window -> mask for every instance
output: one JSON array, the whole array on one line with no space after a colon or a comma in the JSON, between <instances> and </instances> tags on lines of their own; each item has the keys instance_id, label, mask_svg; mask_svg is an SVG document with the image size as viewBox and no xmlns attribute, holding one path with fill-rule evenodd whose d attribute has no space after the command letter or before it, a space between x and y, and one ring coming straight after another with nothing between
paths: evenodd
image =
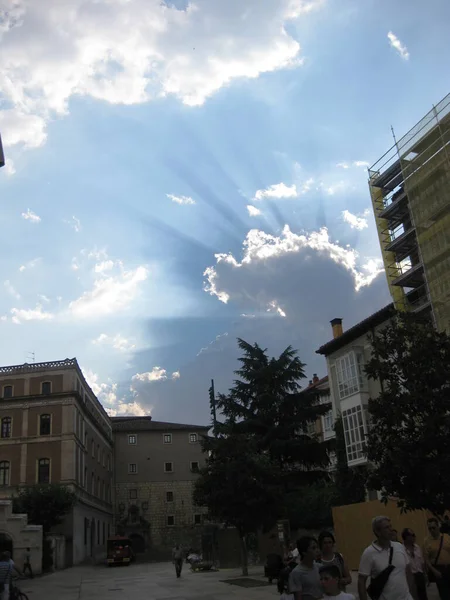
<instances>
[{"instance_id":1,"label":"window","mask_svg":"<svg viewBox=\"0 0 450 600\"><path fill-rule=\"evenodd\" d=\"M95 443L93 439L91 441L91 448L92 458L95 458Z\"/></svg>"},{"instance_id":2,"label":"window","mask_svg":"<svg viewBox=\"0 0 450 600\"><path fill-rule=\"evenodd\" d=\"M97 446L97 460L99 464L100 462L101 456L100 447L98 443Z\"/></svg>"},{"instance_id":3,"label":"window","mask_svg":"<svg viewBox=\"0 0 450 600\"><path fill-rule=\"evenodd\" d=\"M111 469L111 460L110 455L108 455L107 460L107 471L109 472Z\"/></svg>"},{"instance_id":4,"label":"window","mask_svg":"<svg viewBox=\"0 0 450 600\"><path fill-rule=\"evenodd\" d=\"M42 484L46 484L50 483L50 460L46 458L42 458L38 460L38 483Z\"/></svg>"},{"instance_id":5,"label":"window","mask_svg":"<svg viewBox=\"0 0 450 600\"><path fill-rule=\"evenodd\" d=\"M96 487L97 496L100 500L101 496L101 490L100 479L101 478L97 477L97 489Z\"/></svg>"},{"instance_id":6,"label":"window","mask_svg":"<svg viewBox=\"0 0 450 600\"><path fill-rule=\"evenodd\" d=\"M105 544L106 533L105 522L103 522L103 544Z\"/></svg>"},{"instance_id":7,"label":"window","mask_svg":"<svg viewBox=\"0 0 450 600\"><path fill-rule=\"evenodd\" d=\"M91 494L95 496L95 477L93 471L91 474Z\"/></svg>"},{"instance_id":8,"label":"window","mask_svg":"<svg viewBox=\"0 0 450 600\"><path fill-rule=\"evenodd\" d=\"M149 507L149 503L147 502L143 502L142 505L142 509L143 511L147 511Z\"/></svg>"},{"instance_id":9,"label":"window","mask_svg":"<svg viewBox=\"0 0 450 600\"><path fill-rule=\"evenodd\" d=\"M164 470L166 473L170 473L173 472L173 463L171 462L165 462L164 465Z\"/></svg>"},{"instance_id":10,"label":"window","mask_svg":"<svg viewBox=\"0 0 450 600\"><path fill-rule=\"evenodd\" d=\"M329 432L333 431L333 413L331 409L329 412L324 415L323 420L323 426L324 432Z\"/></svg>"},{"instance_id":11,"label":"window","mask_svg":"<svg viewBox=\"0 0 450 600\"><path fill-rule=\"evenodd\" d=\"M41 387L41 393L46 395L51 394L52 389L52 385L50 381L49 383L48 381L46 382L42 382Z\"/></svg>"},{"instance_id":12,"label":"window","mask_svg":"<svg viewBox=\"0 0 450 600\"><path fill-rule=\"evenodd\" d=\"M49 414L42 414L41 416L40 414L39 425L39 434L42 435L50 435L51 431L51 415Z\"/></svg>"},{"instance_id":13,"label":"window","mask_svg":"<svg viewBox=\"0 0 450 600\"><path fill-rule=\"evenodd\" d=\"M135 463L131 463L129 464L128 465L128 473L131 474L137 474L138 470L137 469L137 464Z\"/></svg>"},{"instance_id":14,"label":"window","mask_svg":"<svg viewBox=\"0 0 450 600\"><path fill-rule=\"evenodd\" d=\"M88 445L88 434L89 433L85 432L84 437L84 445L87 451Z\"/></svg>"},{"instance_id":15,"label":"window","mask_svg":"<svg viewBox=\"0 0 450 600\"><path fill-rule=\"evenodd\" d=\"M199 469L199 463L196 461L190 463L190 468L191 472L196 473L198 473Z\"/></svg>"},{"instance_id":16,"label":"window","mask_svg":"<svg viewBox=\"0 0 450 600\"><path fill-rule=\"evenodd\" d=\"M84 545L87 545L88 535L88 524L89 522L87 518L85 516L84 521Z\"/></svg>"},{"instance_id":17,"label":"window","mask_svg":"<svg viewBox=\"0 0 450 600\"><path fill-rule=\"evenodd\" d=\"M167 491L166 494L166 501L169 502L173 502L174 500L174 493L171 491Z\"/></svg>"},{"instance_id":18,"label":"window","mask_svg":"<svg viewBox=\"0 0 450 600\"><path fill-rule=\"evenodd\" d=\"M1 419L1 438L11 438L12 421L11 417L5 417Z\"/></svg>"},{"instance_id":19,"label":"window","mask_svg":"<svg viewBox=\"0 0 450 600\"><path fill-rule=\"evenodd\" d=\"M309 422L306 427L306 434L309 436L315 436L316 434L316 422L314 421L310 422Z\"/></svg>"},{"instance_id":20,"label":"window","mask_svg":"<svg viewBox=\"0 0 450 600\"><path fill-rule=\"evenodd\" d=\"M132 445L136 445L137 441L137 436L133 434L128 436L128 444Z\"/></svg>"},{"instance_id":21,"label":"window","mask_svg":"<svg viewBox=\"0 0 450 600\"><path fill-rule=\"evenodd\" d=\"M97 520L97 545L101 544L100 543L100 522L101 521Z\"/></svg>"},{"instance_id":22,"label":"window","mask_svg":"<svg viewBox=\"0 0 450 600\"><path fill-rule=\"evenodd\" d=\"M189 442L192 443L196 443L198 440L197 434L196 433L193 433L189 434Z\"/></svg>"},{"instance_id":23,"label":"window","mask_svg":"<svg viewBox=\"0 0 450 600\"><path fill-rule=\"evenodd\" d=\"M87 486L87 475L88 471L86 467L84 470L84 475L83 486L86 490Z\"/></svg>"},{"instance_id":24,"label":"window","mask_svg":"<svg viewBox=\"0 0 450 600\"><path fill-rule=\"evenodd\" d=\"M356 357L355 352L352 351L346 355L336 360L338 387L340 399L345 398L359 391L361 382L360 377L361 368L360 367L360 362Z\"/></svg>"},{"instance_id":25,"label":"window","mask_svg":"<svg viewBox=\"0 0 450 600\"><path fill-rule=\"evenodd\" d=\"M366 449L365 436L365 430L363 414L361 405L345 410L342 414L347 456L348 462L353 461L364 457Z\"/></svg>"},{"instance_id":26,"label":"window","mask_svg":"<svg viewBox=\"0 0 450 600\"><path fill-rule=\"evenodd\" d=\"M102 451L102 465L104 468L106 464L105 461L105 453L106 452Z\"/></svg>"},{"instance_id":27,"label":"window","mask_svg":"<svg viewBox=\"0 0 450 600\"><path fill-rule=\"evenodd\" d=\"M200 514L194 514L194 525L201 525L202 521L202 515Z\"/></svg>"},{"instance_id":28,"label":"window","mask_svg":"<svg viewBox=\"0 0 450 600\"><path fill-rule=\"evenodd\" d=\"M135 489L130 489L129 492L129 499L137 499L137 490Z\"/></svg>"},{"instance_id":29,"label":"window","mask_svg":"<svg viewBox=\"0 0 450 600\"><path fill-rule=\"evenodd\" d=\"M164 434L163 438L164 444L171 444L172 442L172 434Z\"/></svg>"},{"instance_id":30,"label":"window","mask_svg":"<svg viewBox=\"0 0 450 600\"><path fill-rule=\"evenodd\" d=\"M110 502L110 487L107 483L106 488L106 496L105 500L108 502Z\"/></svg>"},{"instance_id":31,"label":"window","mask_svg":"<svg viewBox=\"0 0 450 600\"><path fill-rule=\"evenodd\" d=\"M8 486L10 481L10 462L8 461L1 461L0 464L0 486Z\"/></svg>"},{"instance_id":32,"label":"window","mask_svg":"<svg viewBox=\"0 0 450 600\"><path fill-rule=\"evenodd\" d=\"M6 399L13 397L13 386L11 385L5 385L3 388L3 398Z\"/></svg>"},{"instance_id":33,"label":"window","mask_svg":"<svg viewBox=\"0 0 450 600\"><path fill-rule=\"evenodd\" d=\"M168 515L167 518L167 526L174 526L175 524L175 517L172 515Z\"/></svg>"}]
</instances>

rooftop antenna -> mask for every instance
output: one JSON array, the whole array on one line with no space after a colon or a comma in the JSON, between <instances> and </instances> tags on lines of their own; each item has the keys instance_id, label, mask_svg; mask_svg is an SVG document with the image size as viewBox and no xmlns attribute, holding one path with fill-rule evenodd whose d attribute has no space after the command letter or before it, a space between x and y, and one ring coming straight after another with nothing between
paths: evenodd
<instances>
[{"instance_id":1,"label":"rooftop antenna","mask_svg":"<svg viewBox=\"0 0 450 600\"><path fill-rule=\"evenodd\" d=\"M28 361L29 360L34 363L35 361L35 353L33 350L32 352L28 352L26 356L26 360Z\"/></svg>"}]
</instances>

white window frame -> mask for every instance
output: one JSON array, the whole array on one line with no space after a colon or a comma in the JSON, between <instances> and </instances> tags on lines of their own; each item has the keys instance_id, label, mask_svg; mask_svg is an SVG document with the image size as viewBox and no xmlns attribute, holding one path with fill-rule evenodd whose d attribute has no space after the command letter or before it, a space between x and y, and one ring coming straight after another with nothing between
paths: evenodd
<instances>
[{"instance_id":1,"label":"white window frame","mask_svg":"<svg viewBox=\"0 0 450 600\"><path fill-rule=\"evenodd\" d=\"M137 445L137 435L135 434L128 434L128 444L131 445Z\"/></svg>"},{"instance_id":2,"label":"white window frame","mask_svg":"<svg viewBox=\"0 0 450 600\"><path fill-rule=\"evenodd\" d=\"M189 443L193 444L198 442L198 437L197 433L189 433ZM195 439L190 439L193 438Z\"/></svg>"},{"instance_id":3,"label":"white window frame","mask_svg":"<svg viewBox=\"0 0 450 600\"><path fill-rule=\"evenodd\" d=\"M138 467L137 463L129 463L128 466L128 474L137 474L138 472Z\"/></svg>"},{"instance_id":4,"label":"white window frame","mask_svg":"<svg viewBox=\"0 0 450 600\"><path fill-rule=\"evenodd\" d=\"M323 429L324 433L329 433L333 432L334 422L333 412L331 408L322 418L323 418Z\"/></svg>"},{"instance_id":5,"label":"white window frame","mask_svg":"<svg viewBox=\"0 0 450 600\"><path fill-rule=\"evenodd\" d=\"M171 461L165 461L164 464L164 472L167 473L173 473L174 471L174 463ZM166 470L166 467L169 463L171 466L171 470Z\"/></svg>"},{"instance_id":6,"label":"white window frame","mask_svg":"<svg viewBox=\"0 0 450 600\"><path fill-rule=\"evenodd\" d=\"M172 434L170 433L164 433L163 436L163 443L166 444L171 444L172 442ZM166 442L166 438L168 438L167 440Z\"/></svg>"},{"instance_id":7,"label":"white window frame","mask_svg":"<svg viewBox=\"0 0 450 600\"><path fill-rule=\"evenodd\" d=\"M360 391L361 389L361 355L353 350L336 359L335 363L338 392L340 400L344 399Z\"/></svg>"},{"instance_id":8,"label":"white window frame","mask_svg":"<svg viewBox=\"0 0 450 600\"><path fill-rule=\"evenodd\" d=\"M346 449L347 459L349 463L366 457L366 439L367 431L363 407L358 405L342 411L342 416Z\"/></svg>"}]
</instances>

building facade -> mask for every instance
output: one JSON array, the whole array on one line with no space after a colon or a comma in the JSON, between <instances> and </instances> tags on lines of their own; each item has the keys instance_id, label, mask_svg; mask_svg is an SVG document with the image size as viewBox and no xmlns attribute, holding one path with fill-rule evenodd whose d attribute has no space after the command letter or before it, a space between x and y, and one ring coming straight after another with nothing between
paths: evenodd
<instances>
[{"instance_id":1,"label":"building facade","mask_svg":"<svg viewBox=\"0 0 450 600\"><path fill-rule=\"evenodd\" d=\"M333 339L319 348L317 352L325 357L327 362L328 378L333 416L333 422L341 415L343 423L348 466L355 466L366 464L366 437L368 429L368 399L377 397L381 390L379 381L369 380L364 370L364 364L371 358L371 345L369 336L386 327L396 313L395 306L391 304L344 332L342 325L342 319L333 319L332 326Z\"/></svg>"},{"instance_id":2,"label":"building facade","mask_svg":"<svg viewBox=\"0 0 450 600\"><path fill-rule=\"evenodd\" d=\"M67 565L76 564L88 559L98 560L105 554L105 541L113 526L112 494L113 476L113 439L110 419L88 385L75 359L68 359L61 361L27 364L0 368L0 498L9 498L21 487L34 484L63 483L73 490L77 498L74 508L55 532L64 534L66 542L65 555Z\"/></svg>"},{"instance_id":3,"label":"building facade","mask_svg":"<svg viewBox=\"0 0 450 600\"><path fill-rule=\"evenodd\" d=\"M450 333L450 93L440 102L369 169L369 185L387 279L392 298L397 309L418 312L429 312L437 328Z\"/></svg>"},{"instance_id":4,"label":"building facade","mask_svg":"<svg viewBox=\"0 0 450 600\"><path fill-rule=\"evenodd\" d=\"M154 421L149 417L112 417L115 452L115 515L117 533L131 537L135 550L148 553L155 558L168 558L175 543L181 543L185 547L200 548L202 528L205 509L193 505L192 495L199 470L204 466L205 458L201 448L200 439L207 434L209 427Z\"/></svg>"}]
</instances>

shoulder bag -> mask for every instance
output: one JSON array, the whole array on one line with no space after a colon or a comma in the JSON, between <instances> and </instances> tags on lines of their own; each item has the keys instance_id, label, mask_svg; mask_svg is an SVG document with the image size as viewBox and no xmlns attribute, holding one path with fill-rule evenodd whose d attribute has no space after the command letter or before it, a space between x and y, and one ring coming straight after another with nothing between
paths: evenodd
<instances>
[{"instance_id":1,"label":"shoulder bag","mask_svg":"<svg viewBox=\"0 0 450 600\"><path fill-rule=\"evenodd\" d=\"M441 534L439 549L433 564L433 567L437 569L439 567L437 567L440 556L442 549L444 536L442 535ZM429 568L428 573L428 579L430 583L436 582L436 578L433 572Z\"/></svg>"},{"instance_id":2,"label":"shoulder bag","mask_svg":"<svg viewBox=\"0 0 450 600\"><path fill-rule=\"evenodd\" d=\"M388 566L374 578L371 578L371 581L367 589L367 593L372 600L377 600L379 599L388 580L391 574L395 567L392 565L393 553L393 546L391 545L390 549Z\"/></svg>"}]
</instances>

